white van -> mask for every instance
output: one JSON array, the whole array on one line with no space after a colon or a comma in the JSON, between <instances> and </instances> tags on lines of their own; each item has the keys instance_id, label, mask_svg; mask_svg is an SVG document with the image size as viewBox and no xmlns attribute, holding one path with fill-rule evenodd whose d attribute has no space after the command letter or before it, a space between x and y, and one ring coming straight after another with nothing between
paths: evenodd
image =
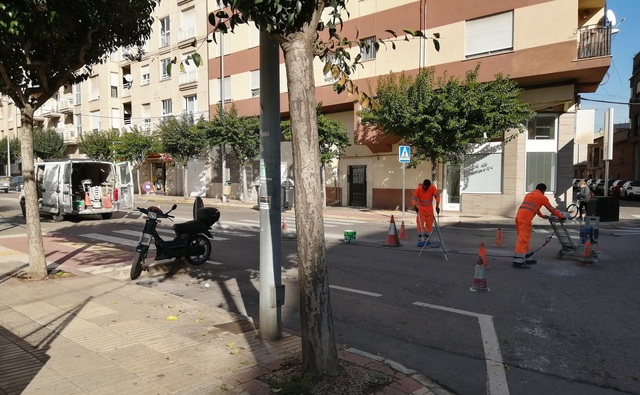
<instances>
[{"instance_id":1,"label":"white van","mask_svg":"<svg viewBox=\"0 0 640 395\"><path fill-rule=\"evenodd\" d=\"M116 164L109 162L89 160L74 159L70 160L36 163L35 170L39 199L40 214L52 214L54 221L61 221L66 216L99 216L105 219L111 218L114 212L134 209L134 196L132 175L130 165L126 162ZM25 206L22 199L21 204Z\"/></svg>"}]
</instances>

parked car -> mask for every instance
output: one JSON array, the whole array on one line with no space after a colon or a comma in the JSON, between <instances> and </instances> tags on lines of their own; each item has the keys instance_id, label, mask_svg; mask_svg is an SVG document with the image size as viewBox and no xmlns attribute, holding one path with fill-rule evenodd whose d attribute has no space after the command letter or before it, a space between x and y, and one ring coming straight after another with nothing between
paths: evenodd
<instances>
[{"instance_id":1,"label":"parked car","mask_svg":"<svg viewBox=\"0 0 640 395\"><path fill-rule=\"evenodd\" d=\"M19 192L22 191L24 184L23 180L23 176L15 176L11 179L10 188L12 190L14 190Z\"/></svg>"},{"instance_id":2,"label":"parked car","mask_svg":"<svg viewBox=\"0 0 640 395\"><path fill-rule=\"evenodd\" d=\"M625 183L623 187L621 189L621 198L626 199L635 199L640 198L640 181L631 181L626 183Z\"/></svg>"},{"instance_id":3,"label":"parked car","mask_svg":"<svg viewBox=\"0 0 640 395\"><path fill-rule=\"evenodd\" d=\"M621 194L621 189L623 185L629 181L630 180L625 180L619 179L614 181L609 189L609 196L614 196L620 198Z\"/></svg>"},{"instance_id":4,"label":"parked car","mask_svg":"<svg viewBox=\"0 0 640 395\"><path fill-rule=\"evenodd\" d=\"M9 176L1 176L0 179L0 191L4 191L7 194L10 188L11 179L13 179Z\"/></svg>"},{"instance_id":5,"label":"parked car","mask_svg":"<svg viewBox=\"0 0 640 395\"><path fill-rule=\"evenodd\" d=\"M604 188L605 180L603 179L597 179L597 180L593 182L590 186L590 188L594 194L594 195L599 196L603 196L604 194Z\"/></svg>"}]
</instances>

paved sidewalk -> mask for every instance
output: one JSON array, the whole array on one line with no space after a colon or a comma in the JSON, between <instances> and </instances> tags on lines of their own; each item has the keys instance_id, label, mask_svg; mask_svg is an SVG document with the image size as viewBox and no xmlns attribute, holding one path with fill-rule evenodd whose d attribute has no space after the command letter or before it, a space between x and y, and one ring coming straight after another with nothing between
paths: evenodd
<instances>
[{"instance_id":1,"label":"paved sidewalk","mask_svg":"<svg viewBox=\"0 0 640 395\"><path fill-rule=\"evenodd\" d=\"M75 276L38 282L22 282L14 276L28 268L28 255L0 246L0 394L272 394L270 387L256 379L269 370L277 369L284 361L301 352L300 337L286 334L279 341L262 341L253 324L245 317L128 282L119 281L106 276L76 272ZM339 349L339 357L393 375L396 381L385 388L382 394L449 394L429 379L392 361L354 349Z\"/></svg>"}]
</instances>

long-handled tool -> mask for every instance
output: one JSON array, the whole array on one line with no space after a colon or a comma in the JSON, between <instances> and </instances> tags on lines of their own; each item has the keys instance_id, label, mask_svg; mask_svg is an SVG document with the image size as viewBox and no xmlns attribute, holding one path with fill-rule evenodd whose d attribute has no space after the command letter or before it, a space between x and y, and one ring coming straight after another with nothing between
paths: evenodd
<instances>
[{"instance_id":1,"label":"long-handled tool","mask_svg":"<svg viewBox=\"0 0 640 395\"><path fill-rule=\"evenodd\" d=\"M439 225L439 213L437 212L436 216L438 217L434 219L434 228L438 235L439 240L441 249L444 254L446 262L447 260L448 262L448 258L444 241L441 235ZM433 234L433 230L429 235L427 239L422 247L418 257L420 257L426 246L427 245L428 245Z\"/></svg>"}]
</instances>

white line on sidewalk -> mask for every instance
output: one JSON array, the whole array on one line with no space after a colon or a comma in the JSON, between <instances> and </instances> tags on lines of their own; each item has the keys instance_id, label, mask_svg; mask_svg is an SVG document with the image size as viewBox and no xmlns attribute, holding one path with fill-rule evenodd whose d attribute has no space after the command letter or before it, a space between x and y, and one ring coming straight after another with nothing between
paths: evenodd
<instances>
[{"instance_id":1,"label":"white line on sidewalk","mask_svg":"<svg viewBox=\"0 0 640 395\"><path fill-rule=\"evenodd\" d=\"M440 310L468 316L476 317L479 322L487 369L487 391L488 395L508 395L509 391L504 366L497 335L493 322L493 317L488 315L482 314L436 305L420 302L414 302L413 304L418 306Z\"/></svg>"}]
</instances>

